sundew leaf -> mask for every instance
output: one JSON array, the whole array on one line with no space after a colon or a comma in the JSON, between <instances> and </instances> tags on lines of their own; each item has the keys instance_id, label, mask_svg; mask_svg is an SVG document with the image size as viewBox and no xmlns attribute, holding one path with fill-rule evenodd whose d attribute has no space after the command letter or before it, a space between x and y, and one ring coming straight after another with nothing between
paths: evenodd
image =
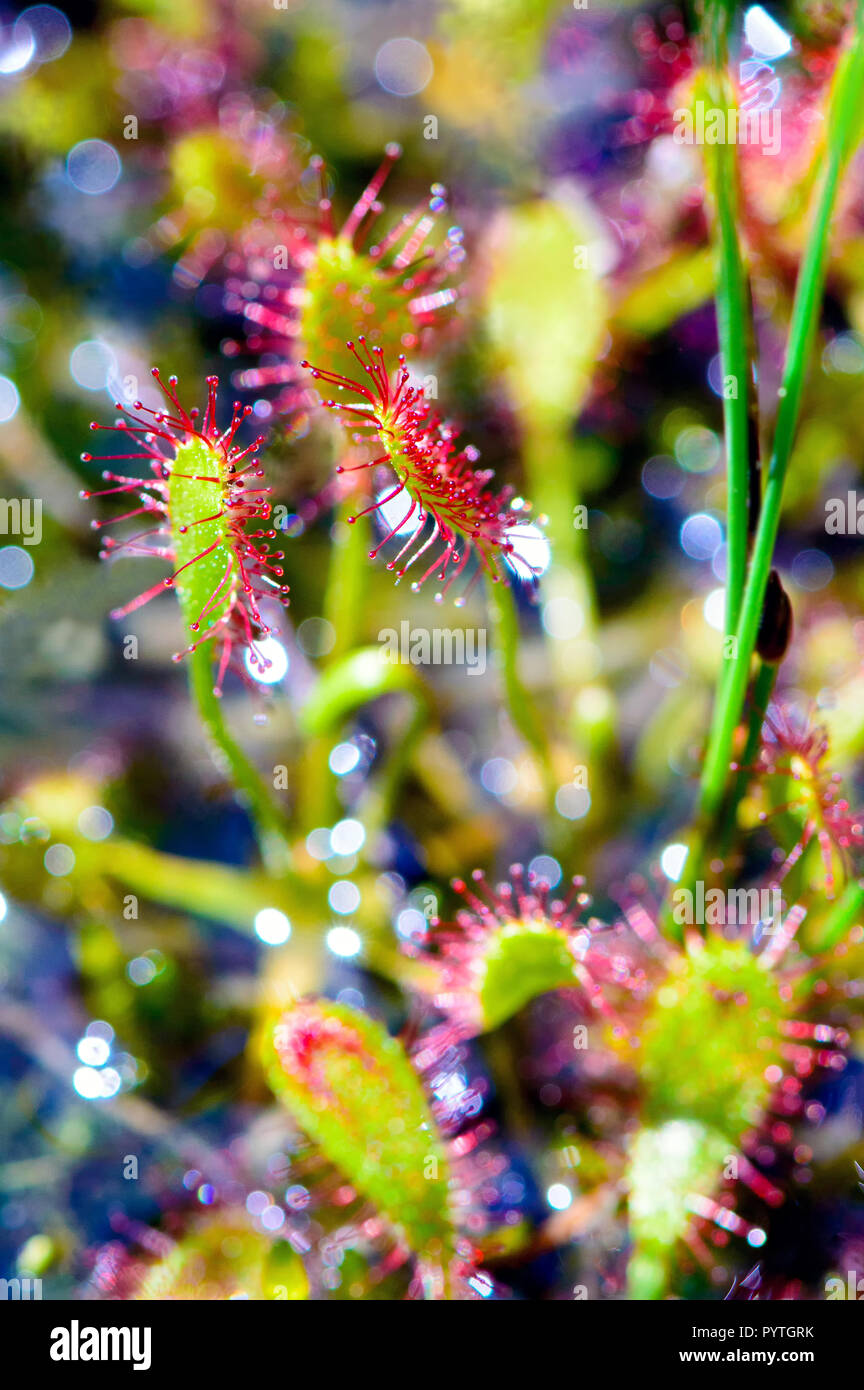
<instances>
[{"instance_id":1,"label":"sundew leaf","mask_svg":"<svg viewBox=\"0 0 864 1390\"><path fill-rule=\"evenodd\" d=\"M230 605L234 585L240 581L238 557L226 536L223 466L216 452L202 440L194 440L177 448L176 459L170 480L170 517L178 577L174 582L186 626L194 637L194 624L202 622L202 614L206 615L202 630L224 619Z\"/></svg>"},{"instance_id":2,"label":"sundew leaf","mask_svg":"<svg viewBox=\"0 0 864 1390\"><path fill-rule=\"evenodd\" d=\"M550 925L513 922L493 932L484 948L478 992L485 1029L494 1029L514 1015L534 998L562 987L575 987L579 984L564 933Z\"/></svg>"},{"instance_id":3,"label":"sundew leaf","mask_svg":"<svg viewBox=\"0 0 864 1390\"><path fill-rule=\"evenodd\" d=\"M628 1297L637 1300L660 1299L667 1290L670 1264L674 1257L678 1241L683 1237L691 1221L692 1194L713 1190L729 1146L722 1135L694 1121L674 1120L657 1127L643 1127L634 1138L626 1179L629 1190L628 1217L633 1249L628 1265Z\"/></svg>"},{"instance_id":4,"label":"sundew leaf","mask_svg":"<svg viewBox=\"0 0 864 1390\"><path fill-rule=\"evenodd\" d=\"M415 331L409 300L401 289L400 281L387 274L364 253L356 251L349 238L341 236L320 238L304 281L305 298L300 318L300 337L307 355L314 364L351 379L356 371L356 361L346 346L346 340L364 332L370 346L380 346L389 357L395 358Z\"/></svg>"},{"instance_id":5,"label":"sundew leaf","mask_svg":"<svg viewBox=\"0 0 864 1390\"><path fill-rule=\"evenodd\" d=\"M607 326L607 295L597 270L601 232L588 210L575 210L551 201L538 201L501 214L492 230L489 251L491 268L486 312L490 336L517 408L531 428L555 428L573 416L587 390Z\"/></svg>"},{"instance_id":6,"label":"sundew leaf","mask_svg":"<svg viewBox=\"0 0 864 1390\"><path fill-rule=\"evenodd\" d=\"M381 1024L347 1005L321 1000L298 1003L265 1031L265 1062L270 1086L308 1136L359 1192L387 1217L416 1255L446 1267L456 1250L450 1201L449 1168L444 1147L421 1085L400 1042L389 1035Z\"/></svg>"},{"instance_id":7,"label":"sundew leaf","mask_svg":"<svg viewBox=\"0 0 864 1390\"><path fill-rule=\"evenodd\" d=\"M155 554L171 563L174 572L110 615L122 618L155 599L166 588L175 590L190 643L177 657L190 654L194 672L211 649L204 646L215 637L221 656L212 695L218 698L227 666L244 656L247 667L263 670L270 664L255 643L271 633L258 605L266 598L286 602L289 586L276 582L283 576L283 551L270 551L265 542L277 535L270 523L269 489L257 482L264 475L257 454L262 438L245 447L235 443L237 432L253 409L237 403L226 429L217 426L217 378L207 377L207 402L203 417L198 409L187 411L179 399L175 375L163 382L158 367L150 371L171 408L157 413L138 401L110 426L91 422L91 431L111 431L136 444L137 452L107 456L119 460L150 459L150 478L111 473L105 479L120 484L103 491L83 493L82 497L135 496L140 504L125 516L147 515L152 530L121 539L106 535L101 556ZM202 713L212 734L232 761L223 736L216 732L212 711ZM154 552L141 543L151 533L166 539ZM241 783L248 780L233 757L233 768ZM112 523L93 521L97 530ZM265 528L248 532L250 522ZM89 452L81 460L93 462Z\"/></svg>"},{"instance_id":8,"label":"sundew leaf","mask_svg":"<svg viewBox=\"0 0 864 1390\"><path fill-rule=\"evenodd\" d=\"M241 1297L257 1300L302 1301L308 1297L308 1283L302 1260L287 1241L273 1239L251 1228L245 1212L217 1210L195 1218L190 1229L165 1257L146 1269L134 1298L139 1301L194 1300L225 1300Z\"/></svg>"},{"instance_id":9,"label":"sundew leaf","mask_svg":"<svg viewBox=\"0 0 864 1390\"><path fill-rule=\"evenodd\" d=\"M775 976L765 969L745 943L717 938L701 943L676 959L666 979L658 986L655 1003L640 1028L639 1045L633 1059L644 1088L646 1119L653 1124L679 1119L698 1122L723 1135L733 1147L758 1117L772 1090L765 1070L781 1061L781 1026L791 1009L781 996Z\"/></svg>"},{"instance_id":10,"label":"sundew leaf","mask_svg":"<svg viewBox=\"0 0 864 1390\"><path fill-rule=\"evenodd\" d=\"M631 1141L626 1180L629 1191L628 1216L634 1250L628 1269L628 1296L637 1300L664 1297L676 1265L678 1242L685 1238L694 1213L704 1215L728 1161L736 1154L745 1133L762 1122L775 1084L771 1074L782 1069L784 1028L795 1005L763 958L753 953L747 941L708 936L672 958L666 976L655 984L650 1006L635 1035L627 1041L628 1059L638 1074L642 1096L642 1127ZM765 1233L740 1221L740 1230L755 1247ZM723 1211L730 1222L734 1213Z\"/></svg>"}]
</instances>

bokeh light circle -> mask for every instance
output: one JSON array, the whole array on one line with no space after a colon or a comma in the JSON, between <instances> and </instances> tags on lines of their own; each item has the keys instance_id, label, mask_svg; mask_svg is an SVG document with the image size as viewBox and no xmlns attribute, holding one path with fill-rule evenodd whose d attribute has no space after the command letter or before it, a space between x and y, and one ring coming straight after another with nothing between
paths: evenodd
<instances>
[{"instance_id":1,"label":"bokeh light circle","mask_svg":"<svg viewBox=\"0 0 864 1390\"><path fill-rule=\"evenodd\" d=\"M379 85L390 94L403 97L415 95L425 88L433 75L434 66L428 50L422 43L409 37L396 37L387 41L379 48L375 60L375 72Z\"/></svg>"},{"instance_id":2,"label":"bokeh light circle","mask_svg":"<svg viewBox=\"0 0 864 1390\"><path fill-rule=\"evenodd\" d=\"M79 142L68 153L66 165L67 176L77 191L93 196L99 195L111 190L119 180L122 170L121 160L113 146L101 139L88 139Z\"/></svg>"},{"instance_id":3,"label":"bokeh light circle","mask_svg":"<svg viewBox=\"0 0 864 1390\"><path fill-rule=\"evenodd\" d=\"M0 376L0 424L6 423L14 417L18 410L20 403L20 396L14 382L8 377Z\"/></svg>"},{"instance_id":4,"label":"bokeh light circle","mask_svg":"<svg viewBox=\"0 0 864 1390\"><path fill-rule=\"evenodd\" d=\"M26 30L32 38L35 61L42 63L53 61L62 56L68 48L72 37L72 30L68 19L64 13L52 5L40 4L25 9L16 21L14 31L16 38Z\"/></svg>"}]
</instances>

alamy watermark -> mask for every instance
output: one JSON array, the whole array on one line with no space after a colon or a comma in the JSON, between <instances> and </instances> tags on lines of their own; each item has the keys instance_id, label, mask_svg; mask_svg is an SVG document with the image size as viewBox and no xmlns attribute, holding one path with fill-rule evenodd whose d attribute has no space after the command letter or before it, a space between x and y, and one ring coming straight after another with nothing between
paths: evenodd
<instances>
[{"instance_id":1,"label":"alamy watermark","mask_svg":"<svg viewBox=\"0 0 864 1390\"><path fill-rule=\"evenodd\" d=\"M859 1278L857 1271L847 1271L845 1281L838 1276L828 1278L825 1285L826 1301L864 1301L864 1278Z\"/></svg>"},{"instance_id":2,"label":"alamy watermark","mask_svg":"<svg viewBox=\"0 0 864 1390\"><path fill-rule=\"evenodd\" d=\"M845 497L832 497L825 501L825 532L830 535L864 535L864 496L859 496L854 490L849 490Z\"/></svg>"},{"instance_id":3,"label":"alamy watermark","mask_svg":"<svg viewBox=\"0 0 864 1390\"><path fill-rule=\"evenodd\" d=\"M778 925L784 912L779 887L723 890L715 887L706 891L704 880L698 880L692 888L677 888L672 892L673 920L680 925L707 925L711 926L769 924Z\"/></svg>"},{"instance_id":4,"label":"alamy watermark","mask_svg":"<svg viewBox=\"0 0 864 1390\"><path fill-rule=\"evenodd\" d=\"M151 1365L151 1345L152 1329L135 1327L80 1326L78 1319L72 1319L70 1327L56 1326L51 1333L50 1358L54 1361L118 1361L131 1362L133 1370L148 1370Z\"/></svg>"},{"instance_id":5,"label":"alamy watermark","mask_svg":"<svg viewBox=\"0 0 864 1390\"><path fill-rule=\"evenodd\" d=\"M721 144L751 145L760 147L763 153L773 156L779 153L781 137L781 110L776 107L743 110L733 107L726 109L707 106L703 100L697 100L693 107L679 108L673 112L674 123L673 140L679 144L716 145Z\"/></svg>"},{"instance_id":6,"label":"alamy watermark","mask_svg":"<svg viewBox=\"0 0 864 1390\"><path fill-rule=\"evenodd\" d=\"M19 536L25 546L36 545L42 541L42 499L16 498L8 499L0 498L0 534Z\"/></svg>"},{"instance_id":7,"label":"alamy watermark","mask_svg":"<svg viewBox=\"0 0 864 1390\"><path fill-rule=\"evenodd\" d=\"M483 674L486 669L486 629L458 629L412 627L408 620L402 620L398 631L392 628L379 630L378 641L382 644L385 661L395 664L431 665L465 665L469 674Z\"/></svg>"},{"instance_id":8,"label":"alamy watermark","mask_svg":"<svg viewBox=\"0 0 864 1390\"><path fill-rule=\"evenodd\" d=\"M0 1301L29 1301L42 1299L42 1280L38 1278L0 1278Z\"/></svg>"}]
</instances>

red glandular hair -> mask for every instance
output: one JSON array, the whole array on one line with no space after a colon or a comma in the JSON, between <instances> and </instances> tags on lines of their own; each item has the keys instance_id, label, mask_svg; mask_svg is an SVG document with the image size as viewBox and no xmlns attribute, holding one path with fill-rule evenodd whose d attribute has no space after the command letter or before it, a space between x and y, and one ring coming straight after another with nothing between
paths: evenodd
<instances>
[{"instance_id":1,"label":"red glandular hair","mask_svg":"<svg viewBox=\"0 0 864 1390\"><path fill-rule=\"evenodd\" d=\"M439 184L376 243L364 250L364 243L382 210L379 194L401 150L389 144L382 163L338 232L335 228L331 201L323 192L323 161L316 157L309 166L322 183L321 194L313 217L298 208L280 206L278 190L271 189L259 206L258 215L243 231L226 259L225 308L244 319L244 341L227 344L229 354L251 353L256 363L237 372L233 381L240 389L257 391L275 387L274 409L284 414L308 403L298 360L301 354L313 355L320 365L343 370L345 336L363 332L390 351L417 349L425 333L454 304L459 291L449 282L464 258L461 228L450 227L437 247L428 244L446 207L445 190Z\"/></svg>"},{"instance_id":2,"label":"red glandular hair","mask_svg":"<svg viewBox=\"0 0 864 1390\"><path fill-rule=\"evenodd\" d=\"M408 536L387 568L396 572L398 582L417 561L432 551L432 561L411 586L416 593L432 574L445 586L436 597L439 601L462 575L473 552L480 567L494 582L507 582L507 568L501 562L507 560L511 569L532 581L537 572L520 554L519 540L524 538L524 515L529 505L515 500L511 486L494 493L489 486L493 473L474 467L479 455L472 446L460 447L458 433L433 410L421 387L409 385L410 377L403 355L391 381L381 347L368 347L363 336L357 348L352 341L345 344L362 372L358 380L303 362L314 378L337 388L343 397L323 401L325 407L336 412L358 442L372 443L374 456L343 471L356 471L389 465L397 477L395 486L357 515L373 514L399 499L406 511L370 553L370 559L399 534Z\"/></svg>"},{"instance_id":3,"label":"red glandular hair","mask_svg":"<svg viewBox=\"0 0 864 1390\"><path fill-rule=\"evenodd\" d=\"M83 492L82 496L130 495L139 504L110 522L94 521L94 528L142 516L150 523L146 529L119 541L105 536L101 556L130 555L165 558L174 572L111 614L118 619L138 609L167 588L176 590L190 643L174 660L215 638L220 652L215 688L218 695L230 662L243 671L243 657L253 669L265 670L270 664L257 643L271 632L259 608L266 597L286 601L289 586L281 584L283 552L269 552L265 543L278 533L267 525L271 510L258 455L261 438L243 447L235 442L237 431L252 409L235 403L229 426L221 431L216 422L217 377L207 378L208 396L203 418L197 409L187 411L178 400L175 376L165 386L154 367L153 375L169 402L170 410L153 410L136 400L131 411L117 402L121 417L110 427L93 422L91 429L116 431L136 446L135 451L101 456L130 463L149 459L152 476L144 479L106 470L102 477L113 485L100 492ZM264 523L263 529L248 530L253 522Z\"/></svg>"},{"instance_id":4,"label":"red glandular hair","mask_svg":"<svg viewBox=\"0 0 864 1390\"><path fill-rule=\"evenodd\" d=\"M852 808L849 801L840 794L841 777L827 766L829 739L824 727L815 722L812 713L805 716L790 706L778 703L769 707L764 720L762 745L756 766L746 770L758 778L786 777L796 784L796 794L784 804L760 815L762 822L785 811L803 813L804 823L800 838L785 858L775 878L782 882L815 837L821 853L825 894L829 899L835 896L835 853L845 868L849 869L851 852L864 846L864 814Z\"/></svg>"}]
</instances>

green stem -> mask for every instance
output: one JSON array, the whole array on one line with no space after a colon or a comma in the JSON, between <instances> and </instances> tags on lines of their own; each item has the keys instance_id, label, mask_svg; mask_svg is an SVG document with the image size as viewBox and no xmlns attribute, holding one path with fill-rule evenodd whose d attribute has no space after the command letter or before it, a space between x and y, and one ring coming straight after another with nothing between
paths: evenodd
<instances>
[{"instance_id":1,"label":"green stem","mask_svg":"<svg viewBox=\"0 0 864 1390\"><path fill-rule=\"evenodd\" d=\"M78 876L84 884L104 878L142 898L199 918L210 918L251 936L260 910L275 907L289 917L293 930L292 939L319 940L328 917L326 880L287 875L272 879L263 872L242 870L214 862L184 859L132 841L112 838L99 843L75 839ZM404 958L393 944L387 903L379 891L374 874L358 880L362 890L362 903L355 920L363 938L363 959L377 972L397 982L430 983L425 968Z\"/></svg>"},{"instance_id":2,"label":"green stem","mask_svg":"<svg viewBox=\"0 0 864 1390\"><path fill-rule=\"evenodd\" d=\"M377 835L384 831L393 814L400 788L408 772L417 747L430 722L431 710L427 700L419 695L415 700L406 725L400 732L383 768L362 809L361 815L370 843L374 844Z\"/></svg>"},{"instance_id":3,"label":"green stem","mask_svg":"<svg viewBox=\"0 0 864 1390\"><path fill-rule=\"evenodd\" d=\"M211 861L193 860L165 853L133 841L113 838L104 842L75 844L82 875L107 878L129 889L135 895L194 916L214 919L248 934L252 933L256 916L262 909L276 907L297 924L312 909L314 901L312 890L303 883L283 877L276 881L260 871L245 871Z\"/></svg>"},{"instance_id":4,"label":"green stem","mask_svg":"<svg viewBox=\"0 0 864 1390\"><path fill-rule=\"evenodd\" d=\"M566 420L525 421L523 446L526 486L537 515L546 515L545 529L553 557L542 583L545 600L564 599L575 602L583 618L579 638L587 650L599 651L597 603L587 551L586 509L580 500L580 484L587 468L582 445L569 437L569 415ZM615 701L601 674L592 674L587 680L574 673L570 644L552 639L547 642L552 680L561 706L566 712L566 725L586 757L608 758L617 740ZM587 718L580 696L588 684L595 688L605 712L599 723Z\"/></svg>"},{"instance_id":5,"label":"green stem","mask_svg":"<svg viewBox=\"0 0 864 1390\"><path fill-rule=\"evenodd\" d=\"M291 854L287 825L258 770L234 740L227 728L221 700L214 695L212 640L199 644L190 655L190 689L206 733L229 774L236 789L247 804L255 824L263 860L270 871L276 874L284 873L290 864Z\"/></svg>"},{"instance_id":6,"label":"green stem","mask_svg":"<svg viewBox=\"0 0 864 1390\"><path fill-rule=\"evenodd\" d=\"M327 665L353 649L357 643L366 596L369 567L368 551L370 536L366 520L362 519L350 524L347 519L358 506L357 497L352 497L340 503L336 516L335 536L332 545L322 614L335 630L335 643L327 658Z\"/></svg>"},{"instance_id":7,"label":"green stem","mask_svg":"<svg viewBox=\"0 0 864 1390\"><path fill-rule=\"evenodd\" d=\"M539 714L522 680L519 669L520 634L517 609L513 591L507 583L501 581L487 584L489 609L494 625L497 648L500 654L506 702L513 724L535 755L540 771L546 797L550 807L554 805L555 781L549 746Z\"/></svg>"},{"instance_id":8,"label":"green stem","mask_svg":"<svg viewBox=\"0 0 864 1390\"><path fill-rule=\"evenodd\" d=\"M736 630L744 588L748 541L749 363L749 293L738 232L739 216L737 145L731 143L705 146L707 175L716 210L715 245L718 265L716 305L723 388L723 411L727 477L727 563L725 624L727 636ZM706 5L705 35L707 96L710 107L727 110L734 104L728 77L728 26L717 12L717 3Z\"/></svg>"},{"instance_id":9,"label":"green stem","mask_svg":"<svg viewBox=\"0 0 864 1390\"><path fill-rule=\"evenodd\" d=\"M840 60L829 109L827 165L796 289L773 448L747 582L727 673L722 678L707 750L700 792L700 812L709 821L718 813L727 782L734 734L741 715L778 530L785 478L800 410L805 373L818 320L827 265L831 222L841 176L853 147L860 90L864 80L864 0L858 0L852 44Z\"/></svg>"},{"instance_id":10,"label":"green stem","mask_svg":"<svg viewBox=\"0 0 864 1390\"><path fill-rule=\"evenodd\" d=\"M569 437L569 414L567 419L541 425L534 421L524 422L523 455L527 489L531 497L535 515L546 515L544 527L552 549L552 564L566 569L575 587L574 595L583 610L586 635L593 636L596 626L596 597L586 555L586 528L577 524L577 509L580 504L580 484L585 468L578 443Z\"/></svg>"},{"instance_id":11,"label":"green stem","mask_svg":"<svg viewBox=\"0 0 864 1390\"><path fill-rule=\"evenodd\" d=\"M808 945L815 951L824 952L832 949L838 944L853 925L864 922L864 881L851 881L820 928L809 934Z\"/></svg>"},{"instance_id":12,"label":"green stem","mask_svg":"<svg viewBox=\"0 0 864 1390\"><path fill-rule=\"evenodd\" d=\"M761 662L753 687L746 744L740 762L740 769L736 777L732 794L728 802L721 830L721 857L728 853L734 832L736 809L750 778L750 771L758 753L765 714L772 694L778 669L777 665Z\"/></svg>"},{"instance_id":13,"label":"green stem","mask_svg":"<svg viewBox=\"0 0 864 1390\"><path fill-rule=\"evenodd\" d=\"M369 529L365 519L350 524L347 519L357 507L357 498L343 500L338 506L323 603L323 616L332 626L335 636L334 645L322 663L322 670L327 670L353 650L359 639L368 583L369 561L367 553L369 546ZM338 807L335 780L329 770L328 761L333 741L325 735L311 737L303 751L298 790L298 821L306 832L316 827L331 824L336 816Z\"/></svg>"}]
</instances>

